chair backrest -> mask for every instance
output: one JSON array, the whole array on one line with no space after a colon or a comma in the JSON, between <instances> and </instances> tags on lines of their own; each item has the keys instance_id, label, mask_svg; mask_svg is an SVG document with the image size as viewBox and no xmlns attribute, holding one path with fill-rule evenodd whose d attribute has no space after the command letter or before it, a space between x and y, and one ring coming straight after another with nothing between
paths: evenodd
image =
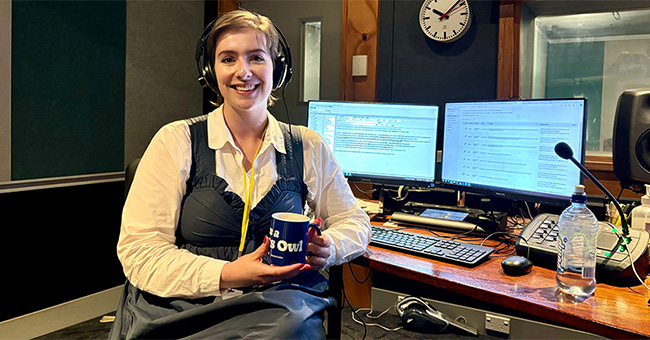
<instances>
[{"instance_id":1,"label":"chair backrest","mask_svg":"<svg viewBox=\"0 0 650 340\"><path fill-rule=\"evenodd\" d=\"M141 158L137 158L137 159L132 160L127 166L125 170L125 180L124 199L125 201L127 196L134 177L139 163Z\"/></svg>"}]
</instances>

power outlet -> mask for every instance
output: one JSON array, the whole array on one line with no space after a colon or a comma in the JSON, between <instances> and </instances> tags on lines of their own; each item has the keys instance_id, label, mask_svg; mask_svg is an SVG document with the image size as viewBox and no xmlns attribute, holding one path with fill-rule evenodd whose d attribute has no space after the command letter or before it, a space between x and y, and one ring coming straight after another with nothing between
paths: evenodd
<instances>
[{"instance_id":1,"label":"power outlet","mask_svg":"<svg viewBox=\"0 0 650 340\"><path fill-rule=\"evenodd\" d=\"M485 320L485 329L488 330L506 334L510 334L510 318L503 317L486 313Z\"/></svg>"}]
</instances>

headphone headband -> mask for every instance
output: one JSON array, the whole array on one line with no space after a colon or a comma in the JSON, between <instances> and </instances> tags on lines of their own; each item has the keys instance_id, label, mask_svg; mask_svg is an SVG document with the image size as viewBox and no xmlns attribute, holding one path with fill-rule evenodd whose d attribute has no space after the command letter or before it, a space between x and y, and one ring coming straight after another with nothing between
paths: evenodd
<instances>
[{"instance_id":1,"label":"headphone headband","mask_svg":"<svg viewBox=\"0 0 650 340\"><path fill-rule=\"evenodd\" d=\"M212 51L209 51L206 43L215 24L220 17L217 17L209 23L203 32L197 44L195 56L198 74L198 80L202 87L209 87L215 93L219 94L218 85L212 64L213 60ZM273 91L288 84L292 78L292 63L291 52L285 37L277 26L273 24L274 27L279 36L278 43L280 54L274 59L273 82Z\"/></svg>"}]
</instances>

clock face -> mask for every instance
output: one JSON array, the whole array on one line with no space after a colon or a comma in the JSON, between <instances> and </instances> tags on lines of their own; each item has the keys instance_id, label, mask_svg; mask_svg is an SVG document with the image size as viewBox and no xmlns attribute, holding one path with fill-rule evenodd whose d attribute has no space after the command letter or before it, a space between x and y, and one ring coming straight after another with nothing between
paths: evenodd
<instances>
[{"instance_id":1,"label":"clock face","mask_svg":"<svg viewBox=\"0 0 650 340\"><path fill-rule=\"evenodd\" d=\"M467 32L471 22L471 18L469 6L467 0L425 0L420 10L419 19L420 26L424 33L430 38L436 41L443 42L451 42L457 40Z\"/></svg>"}]
</instances>

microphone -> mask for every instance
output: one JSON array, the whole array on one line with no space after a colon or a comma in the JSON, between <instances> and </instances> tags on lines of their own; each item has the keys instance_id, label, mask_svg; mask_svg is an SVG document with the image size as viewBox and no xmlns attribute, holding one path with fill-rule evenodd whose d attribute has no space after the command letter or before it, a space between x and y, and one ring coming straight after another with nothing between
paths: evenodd
<instances>
[{"instance_id":1,"label":"microphone","mask_svg":"<svg viewBox=\"0 0 650 340\"><path fill-rule=\"evenodd\" d=\"M573 150L566 142L560 142L556 144L554 149L556 154L561 158L570 160L579 168L581 172L589 178L614 204L619 214L623 231L624 236L627 238L629 235L629 231L625 215L618 201L614 197L592 174L579 162L573 157Z\"/></svg>"},{"instance_id":2,"label":"microphone","mask_svg":"<svg viewBox=\"0 0 650 340\"><path fill-rule=\"evenodd\" d=\"M597 253L596 257L597 273L601 273L603 280L617 285L636 284L635 278L642 283L647 275L650 268L648 260L648 246L650 235L645 230L635 229L629 230L625 216L619 203L609 191L579 162L573 156L573 151L567 143L561 142L556 144L555 151L559 157L570 160L613 202L621 218L622 234L611 224L599 222L597 240Z\"/></svg>"}]
</instances>

